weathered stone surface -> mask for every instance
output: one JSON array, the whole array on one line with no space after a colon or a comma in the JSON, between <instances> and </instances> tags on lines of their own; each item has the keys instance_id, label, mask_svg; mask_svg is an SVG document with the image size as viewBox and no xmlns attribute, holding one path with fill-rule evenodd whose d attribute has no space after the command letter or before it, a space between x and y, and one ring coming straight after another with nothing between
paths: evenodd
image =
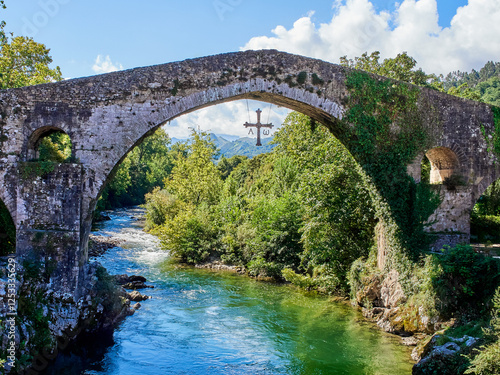
<instances>
[{"instance_id":1,"label":"weathered stone surface","mask_svg":"<svg viewBox=\"0 0 500 375\"><path fill-rule=\"evenodd\" d=\"M438 346L438 339L444 334L436 334L420 342L412 351L412 359L417 362L413 369L413 374L424 374L435 373L441 369L446 369L448 373L457 373L450 370L458 364L457 358L469 355L479 344L479 340L475 338L466 335L460 338L445 336L447 342Z\"/></svg>"},{"instance_id":2,"label":"weathered stone surface","mask_svg":"<svg viewBox=\"0 0 500 375\"><path fill-rule=\"evenodd\" d=\"M90 235L90 238L88 251L89 257L95 257L103 255L106 251L112 248L119 246L122 241L118 239L109 237L102 236Z\"/></svg>"},{"instance_id":3,"label":"weathered stone surface","mask_svg":"<svg viewBox=\"0 0 500 375\"><path fill-rule=\"evenodd\" d=\"M148 285L147 285L142 281L133 281L123 284L123 287L126 289L133 289L133 290L149 288L154 288L154 286Z\"/></svg>"},{"instance_id":4,"label":"weathered stone surface","mask_svg":"<svg viewBox=\"0 0 500 375\"><path fill-rule=\"evenodd\" d=\"M398 306L406 301L406 296L399 282L399 273L395 270L391 270L387 275L382 284L380 290L380 299L383 306L389 308L394 308Z\"/></svg>"}]
</instances>

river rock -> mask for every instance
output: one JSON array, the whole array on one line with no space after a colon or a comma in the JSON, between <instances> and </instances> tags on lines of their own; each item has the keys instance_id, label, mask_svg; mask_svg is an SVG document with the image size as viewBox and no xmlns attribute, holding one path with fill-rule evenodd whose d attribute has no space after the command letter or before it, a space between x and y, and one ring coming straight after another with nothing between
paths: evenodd
<instances>
[{"instance_id":1,"label":"river rock","mask_svg":"<svg viewBox=\"0 0 500 375\"><path fill-rule=\"evenodd\" d=\"M356 301L359 306L363 306L367 307L367 305L371 306L384 307L380 305L380 301L381 293L380 295L381 287L381 281L379 276L377 275L366 281L365 286L357 293L356 297Z\"/></svg>"},{"instance_id":2,"label":"river rock","mask_svg":"<svg viewBox=\"0 0 500 375\"><path fill-rule=\"evenodd\" d=\"M123 274L119 275L114 275L115 280L119 285L123 285L129 283L136 282L140 282L144 283L148 280L144 277L139 275L132 275Z\"/></svg>"},{"instance_id":3,"label":"river rock","mask_svg":"<svg viewBox=\"0 0 500 375\"><path fill-rule=\"evenodd\" d=\"M463 368L467 366L467 357L471 355L480 344L479 340L469 336L465 336L458 338L446 335L442 332L424 340L415 347L412 353L412 359L419 362L413 368L412 375L442 374L446 375L463 373ZM442 345L437 344L441 342L446 342Z\"/></svg>"},{"instance_id":4,"label":"river rock","mask_svg":"<svg viewBox=\"0 0 500 375\"><path fill-rule=\"evenodd\" d=\"M154 286L146 285L144 282L140 281L134 281L130 282L123 284L123 287L127 289L134 289L132 290L149 288L154 288Z\"/></svg>"},{"instance_id":5,"label":"river rock","mask_svg":"<svg viewBox=\"0 0 500 375\"><path fill-rule=\"evenodd\" d=\"M152 297L145 295L144 295L139 292L135 290L127 294L127 298L130 300L135 302L147 300L148 299Z\"/></svg>"},{"instance_id":6,"label":"river rock","mask_svg":"<svg viewBox=\"0 0 500 375\"><path fill-rule=\"evenodd\" d=\"M242 266L229 264L226 264L217 259L215 260L211 260L207 262L201 264L197 264L196 263L195 268L221 271L226 271L233 272L241 274L245 274L246 273L246 269Z\"/></svg>"},{"instance_id":7,"label":"river rock","mask_svg":"<svg viewBox=\"0 0 500 375\"><path fill-rule=\"evenodd\" d=\"M92 235L91 233L90 237L88 253L89 253L89 257L95 257L103 255L106 251L112 248L120 245L123 241L118 239L109 237Z\"/></svg>"}]
</instances>

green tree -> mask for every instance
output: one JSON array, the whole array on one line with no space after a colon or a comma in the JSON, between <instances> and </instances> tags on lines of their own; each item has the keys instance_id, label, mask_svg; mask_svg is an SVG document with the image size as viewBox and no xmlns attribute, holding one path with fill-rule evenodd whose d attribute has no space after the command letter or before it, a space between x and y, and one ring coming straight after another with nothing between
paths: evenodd
<instances>
[{"instance_id":1,"label":"green tree","mask_svg":"<svg viewBox=\"0 0 500 375\"><path fill-rule=\"evenodd\" d=\"M38 148L38 160L43 161L53 161L59 163L66 162L70 160L72 155L72 143L70 137L66 134L62 132L58 131L51 134L41 139Z\"/></svg>"},{"instance_id":2,"label":"green tree","mask_svg":"<svg viewBox=\"0 0 500 375\"><path fill-rule=\"evenodd\" d=\"M0 49L0 88L3 89L27 86L62 80L62 75L59 67L51 68L49 66L53 61L49 54L50 50L42 44L36 42L31 38L20 36L10 39L5 37Z\"/></svg>"},{"instance_id":3,"label":"green tree","mask_svg":"<svg viewBox=\"0 0 500 375\"><path fill-rule=\"evenodd\" d=\"M155 133L148 137L139 145L132 150L122 162L119 166L114 176L104 190L98 205L97 214L100 210L140 204L144 203L145 195L152 192L155 187L163 187L163 182L170 174L172 170L174 162L174 153L169 148L171 140L167 133L160 127Z\"/></svg>"},{"instance_id":4,"label":"green tree","mask_svg":"<svg viewBox=\"0 0 500 375\"><path fill-rule=\"evenodd\" d=\"M475 90L471 89L467 83L463 83L463 84L457 87L451 87L447 92L448 94L468 99L478 101L482 101L481 93Z\"/></svg>"},{"instance_id":5,"label":"green tree","mask_svg":"<svg viewBox=\"0 0 500 375\"><path fill-rule=\"evenodd\" d=\"M500 107L500 75L497 77L493 77L485 81L479 83L476 88L481 96L482 100L487 103Z\"/></svg>"},{"instance_id":6,"label":"green tree","mask_svg":"<svg viewBox=\"0 0 500 375\"><path fill-rule=\"evenodd\" d=\"M281 271L285 268L290 268L298 271L301 261L300 256L302 252L301 237L299 230L301 225L301 220L300 197L288 191L279 197L269 197L261 196L252 213L250 221L255 231L255 237L250 240L251 244L252 254L247 254L249 262L248 266L250 273L255 276L267 276L277 278L281 278Z\"/></svg>"},{"instance_id":7,"label":"green tree","mask_svg":"<svg viewBox=\"0 0 500 375\"><path fill-rule=\"evenodd\" d=\"M492 300L493 306L489 329L485 330L485 333L489 336L491 343L480 348L479 352L471 361L471 367L464 374L489 375L500 374L500 360L499 362L500 354L500 288L498 286Z\"/></svg>"},{"instance_id":8,"label":"green tree","mask_svg":"<svg viewBox=\"0 0 500 375\"><path fill-rule=\"evenodd\" d=\"M200 131L192 130L191 139L189 145L189 154L185 158L181 153L177 156L174 167L171 174L165 181L165 188L179 199L196 206L204 202L210 205L218 203L222 189L222 181L221 174L213 162L214 156L218 153L208 134Z\"/></svg>"},{"instance_id":9,"label":"green tree","mask_svg":"<svg viewBox=\"0 0 500 375\"><path fill-rule=\"evenodd\" d=\"M234 155L233 157L227 158L223 156L222 156L217 165L217 167L221 173L221 176L224 181L238 165L244 161L248 159L248 157L246 156L238 155Z\"/></svg>"},{"instance_id":10,"label":"green tree","mask_svg":"<svg viewBox=\"0 0 500 375\"><path fill-rule=\"evenodd\" d=\"M217 252L219 237L219 231L216 224L215 207L221 198L223 182L219 171L213 161L217 151L208 134L200 131L193 130L190 139L185 146L178 148L174 166L170 175L164 180L165 188L156 190L146 196L147 220L148 227L151 231L159 236L163 248L170 251L184 262L191 263L203 262L213 253Z\"/></svg>"},{"instance_id":11,"label":"green tree","mask_svg":"<svg viewBox=\"0 0 500 375\"><path fill-rule=\"evenodd\" d=\"M373 243L373 237L375 221L373 209L368 189L360 168L344 146L325 127L316 127L312 120L300 113L291 113L286 119L282 127L275 135L276 153L290 159L289 164L294 165L299 172L295 178L296 188L300 194L302 205L301 241L304 249L302 256L305 269L321 267L329 276L329 288L347 294L347 273L352 263L359 257L366 256ZM292 180L293 171L288 171L281 180ZM283 187L286 191L295 186L289 183Z\"/></svg>"}]
</instances>

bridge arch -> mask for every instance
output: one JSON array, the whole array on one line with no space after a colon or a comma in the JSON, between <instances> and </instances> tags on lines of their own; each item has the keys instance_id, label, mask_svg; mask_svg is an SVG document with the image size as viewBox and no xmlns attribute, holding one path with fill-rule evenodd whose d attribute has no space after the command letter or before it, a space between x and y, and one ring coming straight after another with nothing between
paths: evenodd
<instances>
[{"instance_id":1,"label":"bridge arch","mask_svg":"<svg viewBox=\"0 0 500 375\"><path fill-rule=\"evenodd\" d=\"M239 82L223 87L210 87L188 95L184 97L174 97L162 102L155 102L141 99L137 101L132 100L119 110L116 117L121 127L131 129L142 130L123 138L110 149L106 156L100 176L96 175L94 189L88 209L87 220L91 220L98 198L114 175L121 163L130 152L150 135L160 127L181 116L204 108L228 102L244 99L250 99L270 103L303 113L318 122L327 126L332 133L338 137L342 131L338 122L342 117L344 109L340 97L332 99L321 95L320 90L308 89L292 86L279 80L257 78L244 82ZM81 160L85 159L86 148L83 148L83 156L80 148L75 147L76 157ZM235 124L235 126L242 126L242 124ZM165 129L168 134L168 125Z\"/></svg>"}]
</instances>

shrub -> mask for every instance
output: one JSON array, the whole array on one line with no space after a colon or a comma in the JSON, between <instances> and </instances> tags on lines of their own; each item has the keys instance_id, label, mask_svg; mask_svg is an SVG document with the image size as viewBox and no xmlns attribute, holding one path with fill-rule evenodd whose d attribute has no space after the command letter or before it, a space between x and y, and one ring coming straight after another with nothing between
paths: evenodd
<instances>
[{"instance_id":1,"label":"shrub","mask_svg":"<svg viewBox=\"0 0 500 375\"><path fill-rule=\"evenodd\" d=\"M264 277L270 277L274 279L280 279L281 277L282 265L277 264L274 262L268 262L261 257L257 257L257 258L249 262L247 266L249 275L257 277L257 276Z\"/></svg>"},{"instance_id":2,"label":"shrub","mask_svg":"<svg viewBox=\"0 0 500 375\"><path fill-rule=\"evenodd\" d=\"M177 215L177 213L181 210L183 205L174 195L170 194L167 190L158 187L153 190L153 192L145 196L146 201L145 205L146 211L146 230L150 230L162 225L168 220L170 220Z\"/></svg>"},{"instance_id":3,"label":"shrub","mask_svg":"<svg viewBox=\"0 0 500 375\"><path fill-rule=\"evenodd\" d=\"M473 211L471 218L471 235L477 237L478 241L482 243L491 240L500 240L500 216L486 215L480 215Z\"/></svg>"},{"instance_id":4,"label":"shrub","mask_svg":"<svg viewBox=\"0 0 500 375\"><path fill-rule=\"evenodd\" d=\"M496 259L490 258L481 254L477 254L470 245L458 245L452 248L446 247L438 260L444 272L435 278L434 283L440 301L441 311L447 317L456 315L461 313L474 314L480 313L485 308L495 289L500 281L500 262Z\"/></svg>"},{"instance_id":5,"label":"shrub","mask_svg":"<svg viewBox=\"0 0 500 375\"><path fill-rule=\"evenodd\" d=\"M173 218L167 221L154 232L160 237L162 247L166 250L168 250L182 261L191 264L197 264L206 261L211 254L216 252L218 239L216 231L213 224L212 215L206 206L202 205L196 209L188 206Z\"/></svg>"},{"instance_id":6,"label":"shrub","mask_svg":"<svg viewBox=\"0 0 500 375\"><path fill-rule=\"evenodd\" d=\"M489 334L495 342L489 345L481 347L479 353L471 361L472 367L465 372L466 374L487 375L500 374L500 287L498 287L492 300L493 305L492 316L490 323L490 328L485 333Z\"/></svg>"}]
</instances>

